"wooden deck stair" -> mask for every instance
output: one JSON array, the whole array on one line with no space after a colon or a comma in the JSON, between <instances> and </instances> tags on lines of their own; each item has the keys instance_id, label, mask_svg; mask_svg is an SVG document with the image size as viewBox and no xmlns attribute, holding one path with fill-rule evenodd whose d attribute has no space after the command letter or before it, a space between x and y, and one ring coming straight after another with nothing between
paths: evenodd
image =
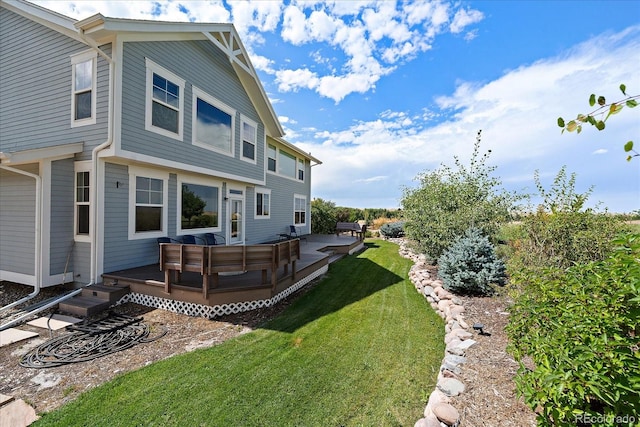
<instances>
[{"instance_id":1,"label":"wooden deck stair","mask_svg":"<svg viewBox=\"0 0 640 427\"><path fill-rule=\"evenodd\" d=\"M77 316L90 317L100 313L114 304L121 298L129 292L129 286L123 286L95 284L82 289L81 294L60 303L59 310L65 313Z\"/></svg>"}]
</instances>

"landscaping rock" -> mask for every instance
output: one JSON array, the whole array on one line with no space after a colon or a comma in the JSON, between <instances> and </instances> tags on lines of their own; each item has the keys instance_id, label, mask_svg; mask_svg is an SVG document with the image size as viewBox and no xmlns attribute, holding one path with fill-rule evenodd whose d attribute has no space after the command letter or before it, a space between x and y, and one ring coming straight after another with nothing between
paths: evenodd
<instances>
[{"instance_id":1,"label":"landscaping rock","mask_svg":"<svg viewBox=\"0 0 640 427\"><path fill-rule=\"evenodd\" d=\"M455 425L458 421L460 417L459 412L452 406L446 403L442 403L434 407L432 411L437 418L449 426Z\"/></svg>"},{"instance_id":2,"label":"landscaping rock","mask_svg":"<svg viewBox=\"0 0 640 427\"><path fill-rule=\"evenodd\" d=\"M441 390L445 395L453 397L458 395L464 391L465 387L463 383L457 379L453 378L444 378L438 381L437 388Z\"/></svg>"}]
</instances>

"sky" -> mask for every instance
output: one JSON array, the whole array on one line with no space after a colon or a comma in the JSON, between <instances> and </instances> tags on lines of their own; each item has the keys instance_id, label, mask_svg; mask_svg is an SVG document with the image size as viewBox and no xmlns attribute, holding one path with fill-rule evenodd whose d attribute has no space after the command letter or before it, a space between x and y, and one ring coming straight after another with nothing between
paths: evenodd
<instances>
[{"instance_id":1,"label":"sky","mask_svg":"<svg viewBox=\"0 0 640 427\"><path fill-rule=\"evenodd\" d=\"M621 101L620 83L626 85L628 95L640 95L640 0L610 1L362 1L33 1L40 5L79 20L97 13L110 17L166 21L233 22L290 141L323 162L312 170L312 196L343 206L361 208L400 208L403 190L417 187L420 174L431 172L444 165L453 166L455 156L467 165L478 131L482 130L481 152L491 150L489 161L506 191L535 194L534 173L538 173L546 189L563 166L576 176L576 192L583 193L593 188L588 205L615 212L640 211L640 156L628 162L622 146L631 139L640 153L640 106L610 117L603 132L587 125L580 134L562 133L556 122L559 116L568 120L593 111L588 102L590 94L604 95L608 101Z\"/></svg>"}]
</instances>

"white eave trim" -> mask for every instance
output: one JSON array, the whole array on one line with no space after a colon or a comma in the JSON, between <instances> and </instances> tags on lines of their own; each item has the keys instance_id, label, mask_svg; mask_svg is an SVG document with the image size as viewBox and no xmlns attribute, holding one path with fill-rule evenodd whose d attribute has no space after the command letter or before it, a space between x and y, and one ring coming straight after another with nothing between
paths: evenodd
<instances>
[{"instance_id":1,"label":"white eave trim","mask_svg":"<svg viewBox=\"0 0 640 427\"><path fill-rule=\"evenodd\" d=\"M27 150L9 153L0 152L0 160L3 164L12 165L31 163L44 159L57 158L64 158L73 156L74 154L82 152L83 150L84 143L80 142L78 143L74 143L45 148Z\"/></svg>"},{"instance_id":2,"label":"white eave trim","mask_svg":"<svg viewBox=\"0 0 640 427\"><path fill-rule=\"evenodd\" d=\"M285 140L281 138L275 137L277 138L271 138L274 140L288 148L304 158L309 160L319 165L323 163L323 162L318 159L314 157L309 153L306 153L300 149L300 148Z\"/></svg>"}]
</instances>

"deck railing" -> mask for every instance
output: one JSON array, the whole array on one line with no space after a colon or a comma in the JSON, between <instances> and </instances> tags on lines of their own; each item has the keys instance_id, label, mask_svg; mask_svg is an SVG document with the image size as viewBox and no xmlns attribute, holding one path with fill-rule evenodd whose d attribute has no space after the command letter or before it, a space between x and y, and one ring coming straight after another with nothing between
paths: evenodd
<instances>
[{"instance_id":1,"label":"deck railing","mask_svg":"<svg viewBox=\"0 0 640 427\"><path fill-rule=\"evenodd\" d=\"M296 262L300 257L300 239L295 239L273 244L244 245L230 246L209 246L173 243L160 243L160 268L165 274L165 292L171 293L172 276L175 274L176 283L180 283L182 272L199 272L202 276L202 287L203 297L207 299L210 287L209 278L213 277L212 289L219 285L219 273L230 272L262 271L261 284L270 283L274 291L276 287L278 269L283 266L285 275L289 275L289 265L291 265L291 272L292 280L296 280ZM267 281L267 271L270 271L271 280Z\"/></svg>"}]
</instances>

